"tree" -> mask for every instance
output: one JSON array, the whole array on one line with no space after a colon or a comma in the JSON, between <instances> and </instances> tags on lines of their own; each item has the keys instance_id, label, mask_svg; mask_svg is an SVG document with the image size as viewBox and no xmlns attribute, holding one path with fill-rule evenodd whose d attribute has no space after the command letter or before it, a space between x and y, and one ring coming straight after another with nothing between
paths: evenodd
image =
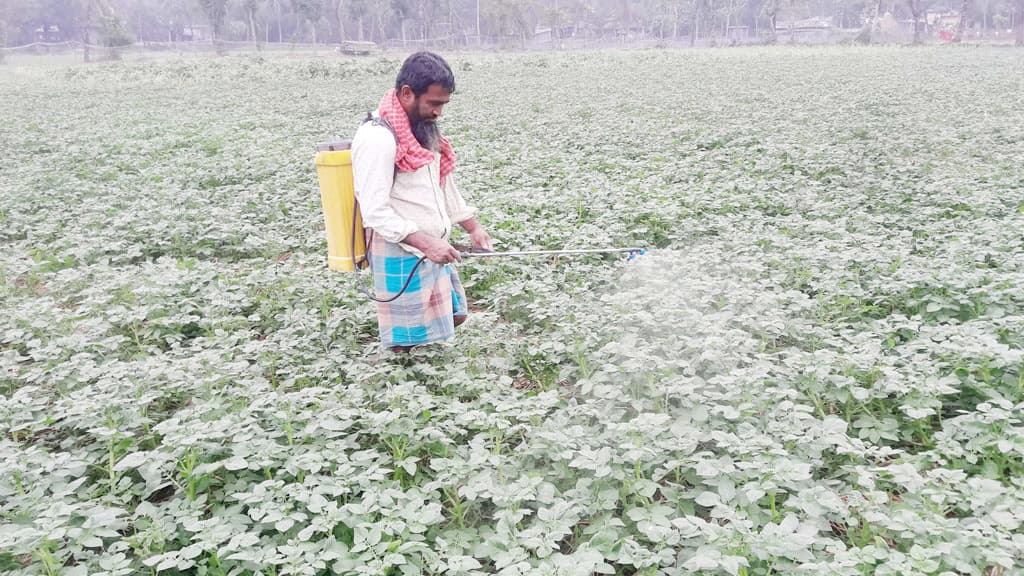
<instances>
[{"instance_id":1,"label":"tree","mask_svg":"<svg viewBox=\"0 0 1024 576\"><path fill-rule=\"evenodd\" d=\"M414 19L418 26L420 39L425 39L433 37L433 29L432 24L434 20L435 5L434 0L412 0Z\"/></svg>"},{"instance_id":2,"label":"tree","mask_svg":"<svg viewBox=\"0 0 1024 576\"><path fill-rule=\"evenodd\" d=\"M735 24L734 18L739 15L746 6L747 0L719 0L718 12L724 17L723 34L729 36L729 27Z\"/></svg>"},{"instance_id":3,"label":"tree","mask_svg":"<svg viewBox=\"0 0 1024 576\"><path fill-rule=\"evenodd\" d=\"M109 3L105 0L81 0L81 2L74 1L67 3L67 7L71 12L73 18L77 20L84 8L84 19L81 27L83 42L83 60L89 63L92 44L90 32L95 28L98 33L99 40L103 46L109 48L108 57L114 59L119 58L119 48L131 44L133 40L123 23ZM94 13L96 17L94 22Z\"/></svg>"},{"instance_id":4,"label":"tree","mask_svg":"<svg viewBox=\"0 0 1024 576\"><path fill-rule=\"evenodd\" d=\"M778 15L783 6L783 0L768 0L762 5L761 14L766 17L767 17L770 31L770 35L773 40L776 38L777 20Z\"/></svg>"},{"instance_id":5,"label":"tree","mask_svg":"<svg viewBox=\"0 0 1024 576\"><path fill-rule=\"evenodd\" d=\"M281 21L282 23L281 6L280 0L273 0L274 12L276 18L277 36L277 42L280 44L283 40ZM267 28L269 34L270 27L270 19L268 15Z\"/></svg>"},{"instance_id":6,"label":"tree","mask_svg":"<svg viewBox=\"0 0 1024 576\"><path fill-rule=\"evenodd\" d=\"M679 27L681 12L683 5L683 0L672 0L670 3L670 10L672 18L672 38L676 40L679 36Z\"/></svg>"},{"instance_id":7,"label":"tree","mask_svg":"<svg viewBox=\"0 0 1024 576\"><path fill-rule=\"evenodd\" d=\"M400 31L400 35L404 46L407 40L407 28L406 23L411 17L413 10L409 0L392 0L391 6L398 23Z\"/></svg>"},{"instance_id":8,"label":"tree","mask_svg":"<svg viewBox=\"0 0 1024 576\"><path fill-rule=\"evenodd\" d=\"M346 40L346 36L344 22L344 0L336 0L334 6L334 16L337 22L339 33L339 39L342 43Z\"/></svg>"},{"instance_id":9,"label":"tree","mask_svg":"<svg viewBox=\"0 0 1024 576\"><path fill-rule=\"evenodd\" d=\"M223 49L219 41L220 39L224 22L227 12L227 0L199 0L199 3L211 26L213 31L213 39L218 54L221 54Z\"/></svg>"},{"instance_id":10,"label":"tree","mask_svg":"<svg viewBox=\"0 0 1024 576\"><path fill-rule=\"evenodd\" d=\"M700 23L709 8L708 4L708 0L693 0L693 5L691 13L691 23L690 46L694 46L697 38L700 32Z\"/></svg>"},{"instance_id":11,"label":"tree","mask_svg":"<svg viewBox=\"0 0 1024 576\"><path fill-rule=\"evenodd\" d=\"M85 0L31 0L23 2L9 2L5 0L0 2L8 13L10 18L9 23L18 30L18 37L14 39L16 44L24 44L36 41L35 30L42 29L43 40L55 42L81 39L82 32L81 25L86 7Z\"/></svg>"},{"instance_id":12,"label":"tree","mask_svg":"<svg viewBox=\"0 0 1024 576\"><path fill-rule=\"evenodd\" d=\"M358 41L364 41L364 20L370 16L370 11L368 3L369 0L350 0L348 3L348 9L352 19L356 21L357 25L357 35Z\"/></svg>"},{"instance_id":13,"label":"tree","mask_svg":"<svg viewBox=\"0 0 1024 576\"><path fill-rule=\"evenodd\" d=\"M968 12L970 8L970 0L962 0L960 15L956 31L952 40L952 42L957 43L961 42L965 28L966 23L968 16ZM916 21L915 23L915 29L916 27Z\"/></svg>"},{"instance_id":14,"label":"tree","mask_svg":"<svg viewBox=\"0 0 1024 576\"><path fill-rule=\"evenodd\" d=\"M913 34L913 44L920 44L920 16L924 11L923 0L907 0L913 19L914 27Z\"/></svg>"},{"instance_id":15,"label":"tree","mask_svg":"<svg viewBox=\"0 0 1024 576\"><path fill-rule=\"evenodd\" d=\"M8 29L10 18L8 3L4 2L0 7L0 64L5 63L6 50L8 38Z\"/></svg>"},{"instance_id":16,"label":"tree","mask_svg":"<svg viewBox=\"0 0 1024 576\"><path fill-rule=\"evenodd\" d=\"M0 41L16 44L25 44L41 40L49 42L80 41L87 45L82 55L90 58L97 44L109 48L109 55L116 58L119 48L145 38L147 31L151 34L157 30L173 31L173 27L187 20L186 13L193 0L19 0L15 2L0 0ZM37 35L37 30L43 31L41 37ZM174 39L160 35L160 39ZM128 29L131 22L133 30Z\"/></svg>"},{"instance_id":17,"label":"tree","mask_svg":"<svg viewBox=\"0 0 1024 576\"><path fill-rule=\"evenodd\" d=\"M1024 47L1024 0L1018 0L1017 7L1016 37L1016 45L1020 47Z\"/></svg>"},{"instance_id":18,"label":"tree","mask_svg":"<svg viewBox=\"0 0 1024 576\"><path fill-rule=\"evenodd\" d=\"M316 54L317 38L316 26L322 17L323 13L323 0L293 0L293 2L296 12L301 15L304 19L310 23L312 31L313 50Z\"/></svg>"},{"instance_id":19,"label":"tree","mask_svg":"<svg viewBox=\"0 0 1024 576\"><path fill-rule=\"evenodd\" d=\"M554 0L551 4L542 8L543 20L548 26L550 30L550 37L552 42L552 46L558 46L558 41L561 40L561 29L565 24L571 18L564 8L564 1L560 7L558 0Z\"/></svg>"},{"instance_id":20,"label":"tree","mask_svg":"<svg viewBox=\"0 0 1024 576\"><path fill-rule=\"evenodd\" d=\"M262 0L244 0L243 5L248 22L249 38L251 42L257 42L256 38L255 17L255 12L257 11Z\"/></svg>"},{"instance_id":21,"label":"tree","mask_svg":"<svg viewBox=\"0 0 1024 576\"><path fill-rule=\"evenodd\" d=\"M871 34L878 32L880 28L880 13L882 2L884 0L876 0L874 7L867 39L868 43L870 42Z\"/></svg>"}]
</instances>

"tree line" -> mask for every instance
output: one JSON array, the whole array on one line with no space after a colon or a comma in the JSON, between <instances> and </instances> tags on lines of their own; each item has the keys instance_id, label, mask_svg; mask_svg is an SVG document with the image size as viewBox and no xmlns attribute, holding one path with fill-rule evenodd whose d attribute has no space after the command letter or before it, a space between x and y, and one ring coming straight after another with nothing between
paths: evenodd
<instances>
[{"instance_id":1,"label":"tree line","mask_svg":"<svg viewBox=\"0 0 1024 576\"><path fill-rule=\"evenodd\" d=\"M137 42L175 42L199 39L219 41L334 43L350 40L382 42L430 42L454 46L495 45L526 45L541 33L552 44L567 38L641 38L673 40L745 36L770 37L801 22L818 19L838 28L863 28L868 37L886 12L897 20L916 22L915 31L925 28L928 12L964 13L956 29L959 37L967 26L982 31L1017 31L1017 43L1024 43L1024 0L7 0L0 3L0 47L41 42L79 41L112 47Z\"/></svg>"}]
</instances>

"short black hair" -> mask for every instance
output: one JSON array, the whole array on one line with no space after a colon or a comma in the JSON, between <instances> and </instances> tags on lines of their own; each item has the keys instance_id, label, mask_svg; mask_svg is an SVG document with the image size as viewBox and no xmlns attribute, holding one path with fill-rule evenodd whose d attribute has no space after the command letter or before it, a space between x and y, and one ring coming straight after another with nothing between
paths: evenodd
<instances>
[{"instance_id":1,"label":"short black hair","mask_svg":"<svg viewBox=\"0 0 1024 576\"><path fill-rule=\"evenodd\" d=\"M397 77L395 87L398 92L404 85L408 85L416 96L420 96L427 91L430 85L438 84L451 93L455 91L454 75L450 67L442 57L429 51L420 51L409 56L404 62Z\"/></svg>"}]
</instances>

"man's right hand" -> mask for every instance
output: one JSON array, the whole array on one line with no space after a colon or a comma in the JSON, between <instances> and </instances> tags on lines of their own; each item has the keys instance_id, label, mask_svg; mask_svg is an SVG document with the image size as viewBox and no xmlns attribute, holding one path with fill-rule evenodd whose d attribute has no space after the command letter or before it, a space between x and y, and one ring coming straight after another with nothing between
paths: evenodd
<instances>
[{"instance_id":1,"label":"man's right hand","mask_svg":"<svg viewBox=\"0 0 1024 576\"><path fill-rule=\"evenodd\" d=\"M418 231L405 238L402 242L412 246L419 250L431 261L438 264L447 264L452 262L461 261L461 254L447 242L441 239L435 238L421 231Z\"/></svg>"}]
</instances>

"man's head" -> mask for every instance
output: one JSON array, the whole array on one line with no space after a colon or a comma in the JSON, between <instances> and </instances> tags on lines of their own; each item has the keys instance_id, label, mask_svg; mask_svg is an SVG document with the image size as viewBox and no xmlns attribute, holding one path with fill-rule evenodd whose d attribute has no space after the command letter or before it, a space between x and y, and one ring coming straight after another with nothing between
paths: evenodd
<instances>
[{"instance_id":1,"label":"man's head","mask_svg":"<svg viewBox=\"0 0 1024 576\"><path fill-rule=\"evenodd\" d=\"M432 150L436 150L439 135L436 123L441 114L443 106L448 103L451 94L455 89L454 76L450 67L439 55L424 50L411 55L404 62L396 80L396 90L399 101L409 118L413 133L421 145Z\"/></svg>"}]
</instances>

